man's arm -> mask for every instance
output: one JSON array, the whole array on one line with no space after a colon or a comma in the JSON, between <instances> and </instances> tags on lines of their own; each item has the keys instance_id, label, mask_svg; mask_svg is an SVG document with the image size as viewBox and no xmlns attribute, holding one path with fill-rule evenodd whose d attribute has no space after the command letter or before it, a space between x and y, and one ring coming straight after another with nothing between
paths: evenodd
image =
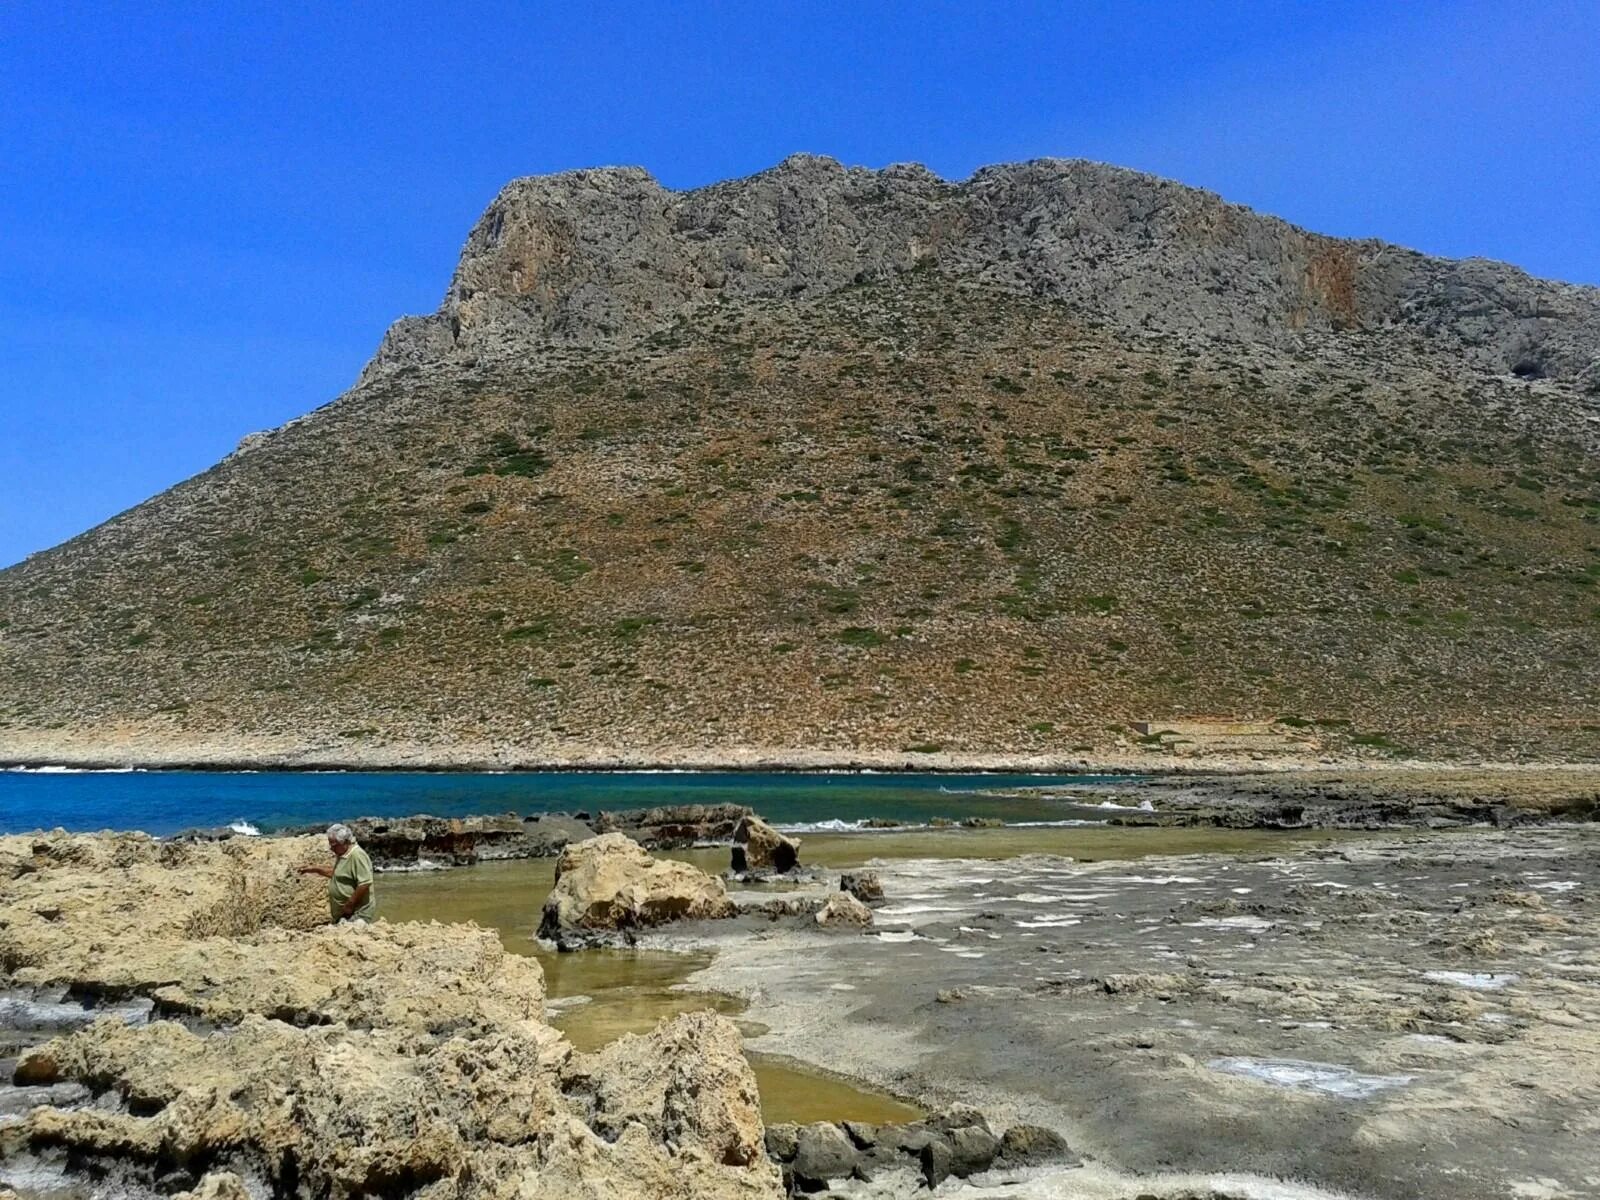
<instances>
[{"instance_id":1,"label":"man's arm","mask_svg":"<svg viewBox=\"0 0 1600 1200\"><path fill-rule=\"evenodd\" d=\"M370 891L371 883L361 883L352 893L341 909L341 919L349 917L363 905Z\"/></svg>"},{"instance_id":2,"label":"man's arm","mask_svg":"<svg viewBox=\"0 0 1600 1200\"><path fill-rule=\"evenodd\" d=\"M298 868L298 873L302 875L311 874L317 875L326 878L331 878L334 872L334 868L329 866L307 864Z\"/></svg>"}]
</instances>

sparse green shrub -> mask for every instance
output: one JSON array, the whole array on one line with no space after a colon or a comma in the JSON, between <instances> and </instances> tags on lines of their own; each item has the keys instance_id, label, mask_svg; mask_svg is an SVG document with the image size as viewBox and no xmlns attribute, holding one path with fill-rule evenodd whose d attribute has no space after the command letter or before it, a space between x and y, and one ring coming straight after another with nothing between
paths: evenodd
<instances>
[{"instance_id":1,"label":"sparse green shrub","mask_svg":"<svg viewBox=\"0 0 1600 1200\"><path fill-rule=\"evenodd\" d=\"M861 648L870 648L883 645L888 640L885 636L876 630L864 627L848 627L839 631L837 635L837 640L846 645Z\"/></svg>"}]
</instances>

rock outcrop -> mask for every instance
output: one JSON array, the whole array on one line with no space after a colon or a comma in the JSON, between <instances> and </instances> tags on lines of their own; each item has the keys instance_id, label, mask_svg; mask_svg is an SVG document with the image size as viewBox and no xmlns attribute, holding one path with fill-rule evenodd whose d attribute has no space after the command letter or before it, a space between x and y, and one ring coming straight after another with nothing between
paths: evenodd
<instances>
[{"instance_id":1,"label":"rock outcrop","mask_svg":"<svg viewBox=\"0 0 1600 1200\"><path fill-rule=\"evenodd\" d=\"M421 865L456 866L496 860L552 857L569 843L593 836L595 830L585 822L563 814L542 814L525 817L509 813L498 815L440 818L423 814L398 818L359 817L345 822L379 869L402 869ZM321 833L322 826L299 830L307 835Z\"/></svg>"},{"instance_id":2,"label":"rock outcrop","mask_svg":"<svg viewBox=\"0 0 1600 1200\"><path fill-rule=\"evenodd\" d=\"M728 842L741 822L752 815L749 808L738 805L686 804L599 813L594 823L598 833L624 832L648 850L688 849L697 845Z\"/></svg>"},{"instance_id":3,"label":"rock outcrop","mask_svg":"<svg viewBox=\"0 0 1600 1200\"><path fill-rule=\"evenodd\" d=\"M815 915L816 924L825 927L851 927L862 928L873 924L873 914L869 907L850 893L841 891L833 894Z\"/></svg>"},{"instance_id":4,"label":"rock outcrop","mask_svg":"<svg viewBox=\"0 0 1600 1200\"><path fill-rule=\"evenodd\" d=\"M588 1101L587 1121L602 1136L620 1136L630 1124L640 1123L660 1141L677 1146L693 1146L716 1162L745 1167L762 1161L764 1130L760 1115L760 1098L743 1052L740 1035L732 1023L711 1013L694 1013L663 1024L649 1035L626 1035L593 1054L574 1056L563 1076L567 1097Z\"/></svg>"},{"instance_id":5,"label":"rock outcrop","mask_svg":"<svg viewBox=\"0 0 1600 1200\"><path fill-rule=\"evenodd\" d=\"M567 948L630 936L634 931L680 919L716 919L733 915L736 910L721 881L686 863L654 859L626 834L609 833L566 847L556 863L556 883L544 905L539 934Z\"/></svg>"},{"instance_id":6,"label":"rock outcrop","mask_svg":"<svg viewBox=\"0 0 1600 1200\"><path fill-rule=\"evenodd\" d=\"M303 889L320 901L320 883L287 873L300 859L326 854L315 839L262 839L214 844L58 835L42 839L0 838L0 982L13 989L71 989L89 1024L24 1049L13 1074L37 1105L0 1125L0 1162L100 1181L114 1190L188 1191L196 1200L236 1200L243 1195L478 1198L773 1197L780 1179L764 1152L755 1083L732 1023L711 1014L690 1014L634 1041L639 1061L619 1047L583 1056L542 1020L543 977L536 961L506 954L493 933L465 925L308 925L313 906L297 903ZM142 996L148 1004L124 1013L104 998Z\"/></svg>"},{"instance_id":7,"label":"rock outcrop","mask_svg":"<svg viewBox=\"0 0 1600 1200\"><path fill-rule=\"evenodd\" d=\"M840 879L840 890L849 893L857 899L868 904L882 901L885 895L880 876L876 871L866 870L842 872Z\"/></svg>"},{"instance_id":8,"label":"rock outcrop","mask_svg":"<svg viewBox=\"0 0 1600 1200\"><path fill-rule=\"evenodd\" d=\"M799 864L799 841L780 833L759 817L751 814L744 817L734 829L731 868L736 873L766 873L783 874L793 871Z\"/></svg>"},{"instance_id":9,"label":"rock outcrop","mask_svg":"<svg viewBox=\"0 0 1600 1200\"><path fill-rule=\"evenodd\" d=\"M855 284L926 271L1082 308L1123 327L1290 343L1305 329L1340 333L1395 326L1448 344L1496 371L1566 378L1600 371L1600 292L1538 279L1500 263L1437 259L1376 241L1344 241L1311 233L1224 201L1211 193L1129 170L1081 160L1044 159L984 168L963 182L948 182L914 164L865 171L819 156L797 155L760 174L687 192L672 192L639 168L594 169L519 179L506 186L473 228L439 313L393 326L368 373L462 356L496 359L551 340L573 344L638 336L698 307L777 298L814 299Z\"/></svg>"}]
</instances>

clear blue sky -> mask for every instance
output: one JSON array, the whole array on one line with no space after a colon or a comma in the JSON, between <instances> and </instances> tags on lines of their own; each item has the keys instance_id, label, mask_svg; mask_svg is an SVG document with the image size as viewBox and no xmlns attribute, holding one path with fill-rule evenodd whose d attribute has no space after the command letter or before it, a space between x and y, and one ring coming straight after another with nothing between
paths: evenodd
<instances>
[{"instance_id":1,"label":"clear blue sky","mask_svg":"<svg viewBox=\"0 0 1600 1200\"><path fill-rule=\"evenodd\" d=\"M670 186L688 187L761 169L798 150L870 166L915 159L952 178L986 163L1048 155L1096 158L1171 176L1330 234L1379 236L1435 253L1503 258L1541 274L1600 284L1600 2L1517 0L1386 3L997 3L494 3L12 3L0 4L0 566L70 536L214 462L247 434L321 405L349 385L394 316L436 308L467 229L503 183L518 175L600 164L643 164Z\"/></svg>"}]
</instances>

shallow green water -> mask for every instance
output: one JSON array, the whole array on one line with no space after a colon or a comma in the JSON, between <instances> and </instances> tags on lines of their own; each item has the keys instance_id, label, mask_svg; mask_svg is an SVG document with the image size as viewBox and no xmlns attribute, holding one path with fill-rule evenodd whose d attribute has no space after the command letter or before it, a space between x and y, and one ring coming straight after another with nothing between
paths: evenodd
<instances>
[{"instance_id":1,"label":"shallow green water","mask_svg":"<svg viewBox=\"0 0 1600 1200\"><path fill-rule=\"evenodd\" d=\"M591 1050L625 1034L648 1032L661 1020L683 1012L710 1009L736 1017L743 1007L736 998L677 987L710 961L705 955L639 950L599 950L562 954L543 949L534 939L542 906L554 880L554 859L490 863L446 871L383 875L378 882L380 914L391 921L471 922L497 931L508 951L535 957L544 969L553 1022L581 1050ZM851 834L811 834L802 839L802 862L837 869L859 866L873 859L944 858L997 859L1032 853L1056 854L1091 861L1193 853L1274 854L1334 837L1326 833L1099 827L987 828ZM919 1111L893 1098L765 1056L752 1055L767 1121L861 1120L877 1123L915 1119ZM730 865L727 847L663 853L716 874ZM562 1004L584 996L587 1002Z\"/></svg>"},{"instance_id":2,"label":"shallow green water","mask_svg":"<svg viewBox=\"0 0 1600 1200\"><path fill-rule=\"evenodd\" d=\"M540 910L553 883L554 861L546 859L483 864L470 868L414 874L386 874L379 879L383 917L391 921L471 922L497 931L508 951L535 957L544 969L553 1022L579 1050L593 1050L626 1034L648 1032L662 1020L689 1011L711 1010L737 1017L744 1005L736 997L675 988L710 961L707 955L638 950L594 950L564 955L543 949L534 939ZM917 1119L921 1111L893 1097L754 1053L751 1058L762 1098L763 1116L768 1121L858 1120L879 1124ZM726 869L727 849L673 854L710 871ZM587 996L587 1002L563 1004Z\"/></svg>"}]
</instances>

